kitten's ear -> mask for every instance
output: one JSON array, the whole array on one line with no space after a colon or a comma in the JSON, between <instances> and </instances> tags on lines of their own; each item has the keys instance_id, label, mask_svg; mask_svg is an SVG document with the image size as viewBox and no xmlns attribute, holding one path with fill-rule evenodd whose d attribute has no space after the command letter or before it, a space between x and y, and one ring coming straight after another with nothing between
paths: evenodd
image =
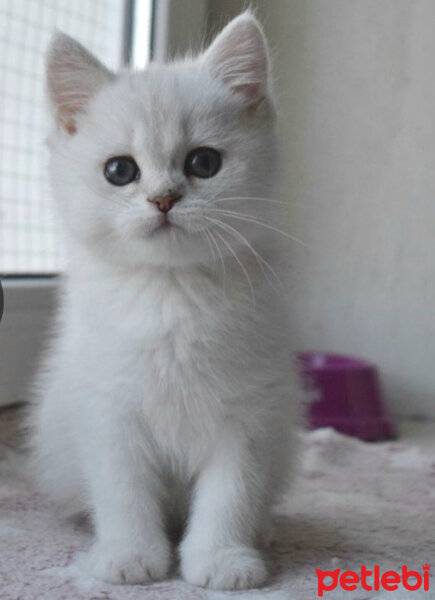
<instances>
[{"instance_id":1,"label":"kitten's ear","mask_svg":"<svg viewBox=\"0 0 435 600\"><path fill-rule=\"evenodd\" d=\"M103 65L79 43L70 37L62 33L57 33L52 41L47 54L47 80L49 94L59 125L72 135L76 130L76 118L78 114L85 112L88 102L103 86L114 78L114 74Z\"/></svg>"},{"instance_id":2,"label":"kitten's ear","mask_svg":"<svg viewBox=\"0 0 435 600\"><path fill-rule=\"evenodd\" d=\"M215 39L203 55L203 59L213 74L226 84L236 93L240 94L244 97L247 108L253 111L268 93L269 59L268 45L260 24L251 12L247 11L232 20Z\"/></svg>"}]
</instances>

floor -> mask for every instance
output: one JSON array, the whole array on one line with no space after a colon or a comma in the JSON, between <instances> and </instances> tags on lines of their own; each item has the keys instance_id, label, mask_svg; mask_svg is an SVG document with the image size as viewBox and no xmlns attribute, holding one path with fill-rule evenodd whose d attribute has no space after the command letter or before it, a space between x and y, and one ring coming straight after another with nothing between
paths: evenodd
<instances>
[{"instance_id":1,"label":"floor","mask_svg":"<svg viewBox=\"0 0 435 600\"><path fill-rule=\"evenodd\" d=\"M422 565L431 561L435 553L435 423L407 422L400 426L401 442L366 444L325 429L303 434L304 457L299 477L276 511L276 533L268 556L271 578L266 588L241 593L224 593L194 588L180 580L175 569L170 580L148 586L115 586L101 583L86 576L76 562L92 542L90 532L82 526L59 520L49 499L37 493L28 486L25 475L25 458L16 448L18 412L0 412L0 596L2 600L223 600L313 600L318 597L319 580L316 571L347 570L360 571L362 566L380 565L381 570L399 570L404 564L422 574ZM435 590L408 592L401 587L395 592L380 591L376 593L359 588L346 592L338 587L322 596L334 600L369 600L374 599L415 600L435 598Z\"/></svg>"}]
</instances>

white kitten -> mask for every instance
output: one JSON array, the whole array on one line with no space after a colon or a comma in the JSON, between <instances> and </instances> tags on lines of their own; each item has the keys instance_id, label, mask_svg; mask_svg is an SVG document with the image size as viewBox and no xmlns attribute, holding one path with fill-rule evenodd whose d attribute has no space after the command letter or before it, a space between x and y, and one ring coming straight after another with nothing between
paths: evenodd
<instances>
[{"instance_id":1,"label":"white kitten","mask_svg":"<svg viewBox=\"0 0 435 600\"><path fill-rule=\"evenodd\" d=\"M282 238L273 228L283 225L280 204L263 199L276 197L277 156L266 41L257 21L248 11L230 23L201 57L164 65L152 65L141 73L113 75L72 38L58 34L47 57L49 89L59 128L51 138L51 179L68 243L69 262L56 334L42 374L33 414L33 439L38 474L48 490L73 510L89 510L95 523L96 541L86 562L92 574L105 581L135 583L165 578L170 566L169 522L178 519L185 527L180 549L181 571L187 582L222 590L261 585L267 574L259 548L267 530L271 504L287 478L288 464L295 454L294 441L300 393L291 362L284 294L273 289Z\"/></svg>"}]
</instances>

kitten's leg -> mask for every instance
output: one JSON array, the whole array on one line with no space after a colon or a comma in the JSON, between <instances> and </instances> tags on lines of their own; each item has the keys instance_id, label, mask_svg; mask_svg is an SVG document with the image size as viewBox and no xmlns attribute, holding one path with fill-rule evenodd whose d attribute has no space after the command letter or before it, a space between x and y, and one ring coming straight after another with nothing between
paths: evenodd
<instances>
[{"instance_id":1,"label":"kitten's leg","mask_svg":"<svg viewBox=\"0 0 435 600\"><path fill-rule=\"evenodd\" d=\"M119 422L112 422L110 427L100 425L97 441L86 456L88 477L97 539L86 560L85 567L96 578L113 583L143 583L164 578L168 572L170 560L170 547L164 530L160 502L160 483L151 461L142 448L134 447L133 442L136 437L131 429Z\"/></svg>"},{"instance_id":2,"label":"kitten's leg","mask_svg":"<svg viewBox=\"0 0 435 600\"><path fill-rule=\"evenodd\" d=\"M232 430L222 437L211 459L200 475L197 484L190 521L185 538L180 547L182 572L185 579L193 584L218 589L241 589L260 585L265 579L267 574L263 559L254 545L262 528L262 520L266 513L265 508L268 491L267 481L268 477L267 458L254 451L249 441L239 432Z\"/></svg>"}]
</instances>

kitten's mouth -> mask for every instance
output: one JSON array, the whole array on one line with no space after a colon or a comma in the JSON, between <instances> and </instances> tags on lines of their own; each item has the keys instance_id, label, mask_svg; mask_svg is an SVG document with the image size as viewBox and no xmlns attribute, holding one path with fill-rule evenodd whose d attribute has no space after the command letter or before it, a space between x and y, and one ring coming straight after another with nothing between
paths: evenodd
<instances>
[{"instance_id":1,"label":"kitten's mouth","mask_svg":"<svg viewBox=\"0 0 435 600\"><path fill-rule=\"evenodd\" d=\"M171 220L170 220L169 216L165 213L160 216L156 224L151 233L153 234L167 232L175 230L180 230L181 228Z\"/></svg>"}]
</instances>

